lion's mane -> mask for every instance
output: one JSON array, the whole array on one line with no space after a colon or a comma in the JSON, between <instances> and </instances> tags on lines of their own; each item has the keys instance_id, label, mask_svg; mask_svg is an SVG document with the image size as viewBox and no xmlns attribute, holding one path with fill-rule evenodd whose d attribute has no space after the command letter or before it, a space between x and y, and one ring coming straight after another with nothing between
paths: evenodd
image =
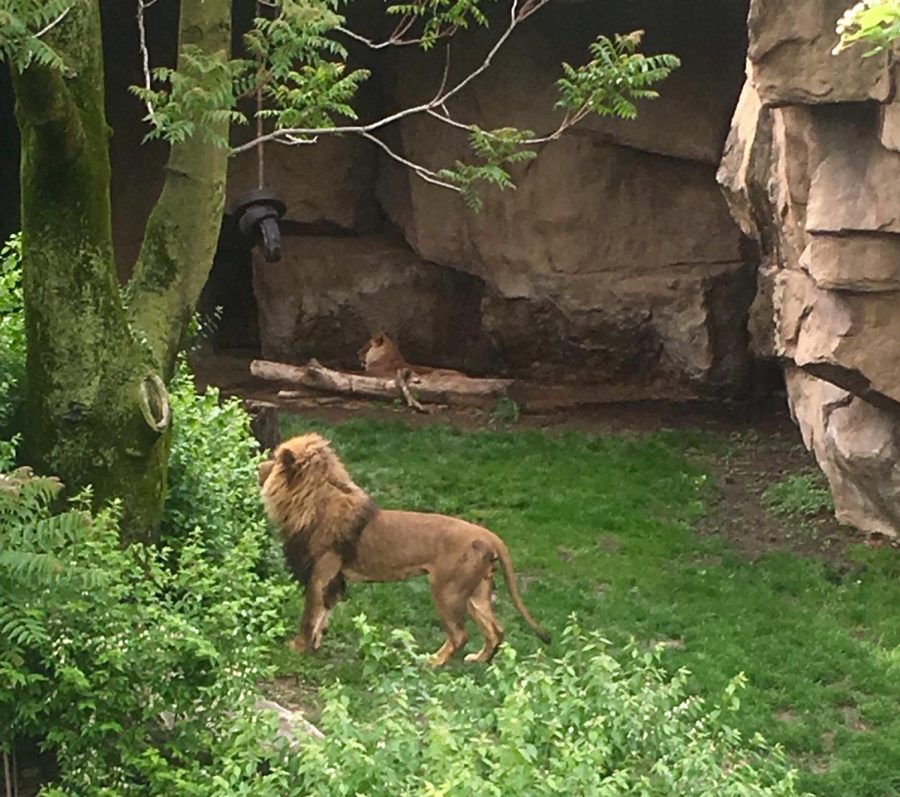
<instances>
[{"instance_id":1,"label":"lion's mane","mask_svg":"<svg viewBox=\"0 0 900 797\"><path fill-rule=\"evenodd\" d=\"M345 563L352 562L360 533L379 509L365 491L355 484L325 438L314 432L290 439L275 449L271 468L261 488L262 499L268 516L280 528L286 558L296 578L305 586L317 560L329 550L337 550Z\"/></svg>"}]
</instances>

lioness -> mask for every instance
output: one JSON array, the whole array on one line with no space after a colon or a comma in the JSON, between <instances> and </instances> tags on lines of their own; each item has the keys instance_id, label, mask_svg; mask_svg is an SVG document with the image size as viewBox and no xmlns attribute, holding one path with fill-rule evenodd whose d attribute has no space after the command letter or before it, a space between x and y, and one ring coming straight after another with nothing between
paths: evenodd
<instances>
[{"instance_id":1,"label":"lioness","mask_svg":"<svg viewBox=\"0 0 900 797\"><path fill-rule=\"evenodd\" d=\"M411 364L407 362L396 343L382 331L371 338L358 352L358 356L366 374L379 377L394 377L398 371L408 371L416 375L432 374L437 375L464 375L460 372L452 369L436 368L428 366Z\"/></svg>"},{"instance_id":2,"label":"lioness","mask_svg":"<svg viewBox=\"0 0 900 797\"><path fill-rule=\"evenodd\" d=\"M314 433L294 437L276 448L272 459L259 465L259 480L263 502L268 516L281 530L286 559L294 574L305 587L305 602L299 633L290 644L297 651L318 650L331 610L344 596L346 581L394 581L425 573L429 578L433 599L448 639L431 659L432 666L443 666L469 640L465 630L466 613L473 619L485 641L479 652L466 656L465 661L488 662L503 640L503 632L492 611L493 576L499 564L515 607L540 639L548 643L550 638L531 617L519 596L509 552L502 539L483 527L444 515L380 509L352 480L324 437Z\"/></svg>"}]
</instances>

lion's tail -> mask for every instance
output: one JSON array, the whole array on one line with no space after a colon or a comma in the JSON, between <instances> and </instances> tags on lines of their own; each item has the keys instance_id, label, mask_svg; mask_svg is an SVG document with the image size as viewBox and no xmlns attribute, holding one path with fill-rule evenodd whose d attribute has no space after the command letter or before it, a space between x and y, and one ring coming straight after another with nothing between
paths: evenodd
<instances>
[{"instance_id":1,"label":"lion's tail","mask_svg":"<svg viewBox=\"0 0 900 797\"><path fill-rule=\"evenodd\" d=\"M508 548L502 541L498 539L497 553L501 563L504 577L514 606L538 637L547 645L551 642L551 638L530 615L519 594L511 559Z\"/></svg>"}]
</instances>

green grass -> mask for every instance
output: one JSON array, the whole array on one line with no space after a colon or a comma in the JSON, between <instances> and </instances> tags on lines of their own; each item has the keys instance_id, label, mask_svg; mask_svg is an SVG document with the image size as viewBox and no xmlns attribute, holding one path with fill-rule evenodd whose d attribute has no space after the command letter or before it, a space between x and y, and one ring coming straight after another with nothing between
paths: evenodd
<instances>
[{"instance_id":1,"label":"green grass","mask_svg":"<svg viewBox=\"0 0 900 797\"><path fill-rule=\"evenodd\" d=\"M801 473L792 474L769 486L762 496L771 511L777 515L798 517L802 519L808 519L826 512L834 512L834 505L826 480L820 471L809 471Z\"/></svg>"},{"instance_id":2,"label":"green grass","mask_svg":"<svg viewBox=\"0 0 900 797\"><path fill-rule=\"evenodd\" d=\"M768 740L783 743L793 761L804 770L802 787L826 797L886 797L900 792L900 558L892 551L851 550L853 567L844 575L826 564L784 553L748 562L717 537L700 537L693 530L713 489L706 475L687 456L691 449L704 448L707 454L722 443L689 433L597 437L569 434L553 437L530 431L463 432L441 426L413 430L400 423L350 422L335 426L284 418L285 435L316 428L329 436L356 480L385 507L450 513L491 527L509 543L526 603L539 622L553 634L574 611L583 627L599 629L617 647L634 637L642 643L667 642L666 665L689 667L696 692L716 697L731 677L742 670L748 677L739 724L745 734L760 730ZM341 678L364 702L368 688L358 663L351 617L363 611L374 623L411 629L423 648L436 649L443 639L424 578L397 584L350 586L349 599L335 614L321 653L314 658L278 653L283 672L297 673L305 684L317 687ZM497 612L507 632L507 643L525 654L541 646L511 608L503 583L498 581Z\"/></svg>"}]
</instances>

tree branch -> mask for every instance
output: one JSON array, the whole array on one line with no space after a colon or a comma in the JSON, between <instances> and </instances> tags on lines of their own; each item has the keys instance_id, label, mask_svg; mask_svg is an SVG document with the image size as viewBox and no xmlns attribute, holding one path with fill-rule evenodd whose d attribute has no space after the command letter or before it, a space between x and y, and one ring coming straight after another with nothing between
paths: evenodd
<instances>
[{"instance_id":1,"label":"tree branch","mask_svg":"<svg viewBox=\"0 0 900 797\"><path fill-rule=\"evenodd\" d=\"M366 139L371 141L381 148L388 156L411 170L419 177L427 182L434 184L440 187L458 192L462 191L460 187L451 183L442 180L437 173L422 165L409 160L401 156L390 148L387 144L377 137L369 133L362 133L361 136Z\"/></svg>"},{"instance_id":2,"label":"tree branch","mask_svg":"<svg viewBox=\"0 0 900 797\"><path fill-rule=\"evenodd\" d=\"M522 140L520 143L525 146L534 146L544 144L558 139L569 129L582 119L587 114L580 111L574 115L567 113L556 130L551 133L541 136ZM471 132L476 129L476 125L461 122L453 119L444 107L441 111L430 109L427 113L438 121L466 132Z\"/></svg>"},{"instance_id":3,"label":"tree branch","mask_svg":"<svg viewBox=\"0 0 900 797\"><path fill-rule=\"evenodd\" d=\"M42 37L64 20L71 10L72 6L67 6L58 16L34 35L37 39Z\"/></svg>"},{"instance_id":4,"label":"tree branch","mask_svg":"<svg viewBox=\"0 0 900 797\"><path fill-rule=\"evenodd\" d=\"M139 35L139 47L142 65L143 83L145 90L150 91L152 87L151 76L149 62L149 52L147 44L144 13L146 9L153 4L157 0L137 0L137 20ZM147 99L145 106L148 112L148 117L152 122L155 118L155 113L151 102Z\"/></svg>"},{"instance_id":5,"label":"tree branch","mask_svg":"<svg viewBox=\"0 0 900 797\"><path fill-rule=\"evenodd\" d=\"M446 89L446 75L443 80L443 86L430 101L404 109L367 124L345 125L337 125L329 127L303 128L299 127L278 129L250 140L233 149L233 155L252 149L262 142L285 140L289 135L296 138L313 135L353 134L360 135L374 132L405 118L442 107L448 100L460 92L489 68L494 58L521 22L547 4L550 0L526 0L520 8L519 0L513 0L510 9L510 18L506 28L482 61L480 65L450 88Z\"/></svg>"},{"instance_id":6,"label":"tree branch","mask_svg":"<svg viewBox=\"0 0 900 797\"><path fill-rule=\"evenodd\" d=\"M335 29L340 33L355 41L363 44L373 50L378 50L393 46L402 46L420 44L422 40L421 38L416 38L400 40L391 37L381 42L376 42L349 29L343 27L339 27Z\"/></svg>"}]
</instances>

